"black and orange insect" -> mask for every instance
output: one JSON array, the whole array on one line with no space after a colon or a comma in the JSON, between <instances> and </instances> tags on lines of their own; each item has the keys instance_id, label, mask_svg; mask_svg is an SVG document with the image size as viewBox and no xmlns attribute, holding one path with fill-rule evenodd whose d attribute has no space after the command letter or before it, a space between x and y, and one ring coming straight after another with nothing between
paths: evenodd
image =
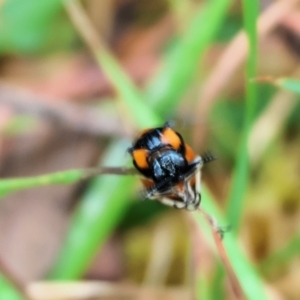
<instances>
[{"instance_id":1,"label":"black and orange insect","mask_svg":"<svg viewBox=\"0 0 300 300\"><path fill-rule=\"evenodd\" d=\"M186 143L178 132L174 131L170 123L166 122L162 127L146 129L141 132L132 146L128 150L132 157L134 166L142 176L141 180L144 186L144 198L157 200L166 205L181 209L195 210L199 208L201 197L201 170L202 166L216 158L208 152L201 156L195 154L191 147Z\"/></svg>"}]
</instances>

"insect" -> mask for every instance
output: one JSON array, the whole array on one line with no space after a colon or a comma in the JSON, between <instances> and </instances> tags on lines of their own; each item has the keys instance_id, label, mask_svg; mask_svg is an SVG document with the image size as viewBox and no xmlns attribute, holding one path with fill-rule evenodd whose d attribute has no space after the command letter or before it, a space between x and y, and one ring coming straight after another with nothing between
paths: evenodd
<instances>
[{"instance_id":1,"label":"insect","mask_svg":"<svg viewBox=\"0 0 300 300\"><path fill-rule=\"evenodd\" d=\"M196 155L190 146L186 143L178 132L174 131L170 123L168 122L161 127L147 129L142 131L128 151L132 157L134 166L142 176L141 180L144 186L144 198L157 200L164 204L179 209L198 210L201 200L201 169L203 165L216 159L217 158L207 151L203 156Z\"/></svg>"}]
</instances>

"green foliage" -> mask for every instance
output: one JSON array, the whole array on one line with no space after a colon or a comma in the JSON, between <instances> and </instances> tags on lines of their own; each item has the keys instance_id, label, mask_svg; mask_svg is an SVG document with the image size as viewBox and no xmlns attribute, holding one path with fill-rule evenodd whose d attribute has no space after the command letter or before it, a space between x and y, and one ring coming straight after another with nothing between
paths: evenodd
<instances>
[{"instance_id":1,"label":"green foliage","mask_svg":"<svg viewBox=\"0 0 300 300\"><path fill-rule=\"evenodd\" d=\"M299 255L300 239L300 233L298 233L283 247L270 255L264 260L260 266L260 270L265 274L273 274L277 272L282 272L282 270L291 260L293 258Z\"/></svg>"},{"instance_id":2,"label":"green foliage","mask_svg":"<svg viewBox=\"0 0 300 300\"><path fill-rule=\"evenodd\" d=\"M132 188L136 178L124 176L123 178L112 176L102 176L93 180L83 197L73 219L70 229L65 241L64 246L56 264L49 277L56 280L59 279L68 280L80 278L97 252L99 245L102 245L111 232L121 219L129 204L129 200L133 193ZM124 159L120 152L128 145L128 141L119 141L112 145L107 149L107 153L103 158L102 164L114 165L122 165Z\"/></svg>"},{"instance_id":3,"label":"green foliage","mask_svg":"<svg viewBox=\"0 0 300 300\"><path fill-rule=\"evenodd\" d=\"M3 134L7 135L8 136L12 136L17 135L22 133L31 131L35 126L37 126L38 121L33 119L33 118L26 116L15 116L17 117L13 117L2 129Z\"/></svg>"},{"instance_id":4,"label":"green foliage","mask_svg":"<svg viewBox=\"0 0 300 300\"><path fill-rule=\"evenodd\" d=\"M78 218L74 218L69 235L63 248L57 264L54 269L51 278L75 279L83 275L84 269L80 267L76 269L77 262L86 261L85 270L88 266L88 263L96 253L98 249L104 242L104 238L97 243L93 243L93 249L86 250L87 246L81 243L81 247L76 247L78 241L72 238L73 227L79 231L84 232L86 237L97 235L99 230L107 225L104 221L96 226L89 226L90 222L88 222L89 217L86 213L85 207L88 205L88 201L84 195L78 210L77 215L85 216L85 222L78 222ZM113 58L104 51L99 50L96 54L98 61L106 74L114 84L118 92L124 103L130 107L129 113L140 129L151 126L159 120L163 123L163 119L144 104L135 89ZM102 184L105 178L99 178L98 183L93 185L93 190L87 193L93 193L99 202L111 203L117 199L118 202L127 203L126 198L131 192L133 187L133 182L128 183L126 178L114 178L110 185ZM164 107L164 114L168 114L176 109L176 105L181 95L176 94L176 98L171 98L174 91L169 90L169 86L160 86L159 79L148 91L146 97L148 101L158 109ZM179 52L174 50L177 56L177 62L178 71L185 69L185 60L187 56L192 54L194 58L200 60L205 48L213 38L216 30L209 30L204 41L198 37L196 42L186 42L178 43ZM202 14L198 14L192 22L190 27L186 36L194 37L204 29L199 27L202 23ZM190 83L188 79L195 70L195 61L192 68L190 64L187 72L181 74L182 82L180 82L181 90L184 91L189 87ZM167 64L161 74L164 73L164 79L171 83L171 88L176 88L178 83L174 77L174 73L169 70L170 65ZM124 151L124 145L114 141L108 151L115 153L115 157L123 157ZM115 227L120 220L122 215L127 209L126 204L119 207L123 210L116 215L120 218L115 218L114 223ZM206 13L213 16L217 13L213 11L217 2L213 1L214 5L209 5L207 9ZM109 189L109 186L123 192L117 196L108 191L102 191L102 189ZM157 89L159 89L161 97L158 102L154 102ZM107 199L98 199L101 194L107 195ZM222 20L226 12L223 8L223 15L217 10ZM219 19L217 23L211 23L214 28L220 23ZM98 219L102 220L101 210L100 209ZM68 258L68 254L72 252L72 259ZM104 211L105 205L99 205ZM111 231L105 231L107 237ZM107 164L106 159L102 163ZM88 240L85 244L90 244ZM112 230L113 226L108 229ZM175 64L174 60L171 64ZM115 214L111 210L110 213Z\"/></svg>"},{"instance_id":5,"label":"green foliage","mask_svg":"<svg viewBox=\"0 0 300 300\"><path fill-rule=\"evenodd\" d=\"M264 289L262 280L257 272L253 267L250 262L246 259L237 242L234 232L231 230L226 233L223 241L231 264L237 277L239 280L246 297L246 299L252 300L259 299L267 299ZM216 218L221 226L225 226L229 224L227 219L225 218L217 207L212 197L206 189L203 189L202 196L205 202L203 200L203 207L208 213ZM202 219L199 215L195 213L195 218L198 223L202 226Z\"/></svg>"},{"instance_id":6,"label":"green foliage","mask_svg":"<svg viewBox=\"0 0 300 300\"><path fill-rule=\"evenodd\" d=\"M161 71L155 77L146 91L146 98L149 102L151 106L154 106L162 116L170 116L188 88L191 84L199 64L201 61L205 51L213 40L216 34L219 30L225 17L231 1L229 0L212 0L207 2L206 6L200 9L190 23L185 33L181 36L180 40L172 50L166 59L165 64Z\"/></svg>"},{"instance_id":7,"label":"green foliage","mask_svg":"<svg viewBox=\"0 0 300 300\"><path fill-rule=\"evenodd\" d=\"M20 295L18 291L16 291L14 287L7 281L8 280L1 275L0 276L0 299L11 300L24 300L22 296Z\"/></svg>"},{"instance_id":8,"label":"green foliage","mask_svg":"<svg viewBox=\"0 0 300 300\"><path fill-rule=\"evenodd\" d=\"M180 101L193 82L199 65L207 48L216 40L227 40L240 26L239 20L225 19L231 0L211 0L195 14L194 18L188 25L186 31L171 45L162 69L153 79L145 91L140 91L130 80L109 51L102 49L94 53L99 65L112 83L125 110L124 114L134 122L139 129L163 123L163 119L175 112ZM224 122L219 130L215 131L221 145L235 161L236 165L232 182L232 189L228 204L227 216L223 216L215 205L215 201L205 188L202 195L204 208L223 225L232 225L234 230L226 234L224 243L234 270L240 281L247 299L266 299L261 277L245 257L234 234L238 230L244 206L244 198L249 176L249 167L247 145L250 128L256 116L264 108L264 104L257 104L258 92L255 84L251 79L255 78L257 54L256 43L256 22L258 11L258 0L244 0L244 26L248 37L250 48L246 69L246 107L225 102L217 106L212 116ZM107 238L120 223L131 202L127 200L133 198L136 179L129 177L101 176L93 179L83 196L71 222L70 228L57 261L49 276L52 279L74 280L83 276L96 254ZM3 18L0 30L0 53L39 53L56 47L61 48L74 38L73 31L64 15L61 0L31 0L25 1L7 0L2 10ZM0 197L22 189L53 184L71 184L85 177L83 170L72 170L29 178L4 179L0 181ZM124 165L124 150L130 145L130 141L112 141L100 163L102 165ZM223 277L222 271L218 271L212 285L200 293L207 295L221 295L220 283ZM296 80L284 78L276 81L276 85L296 93L300 93L300 84ZM299 242L297 237L288 250L284 250L279 258L274 256L276 260L287 259L294 255ZM0 279L0 299L6 292L11 294L11 288L6 281ZM194 217L201 227L206 227L199 215L195 213ZM18 299L18 296L7 297L2 299ZM270 96L273 91L262 91ZM241 146L236 150L236 145L239 140ZM229 133L223 131L226 125ZM231 30L225 32L224 27ZM242 123L244 127L241 134ZM226 123L229 119L231 124Z\"/></svg>"},{"instance_id":9,"label":"green foliage","mask_svg":"<svg viewBox=\"0 0 300 300\"><path fill-rule=\"evenodd\" d=\"M22 178L4 179L0 180L0 198L4 197L11 193L16 192L20 190L26 189L34 187L44 186L58 184L71 184L83 179L85 175L84 171L80 170L71 170L69 171L65 171L44 175L34 177Z\"/></svg>"},{"instance_id":10,"label":"green foliage","mask_svg":"<svg viewBox=\"0 0 300 300\"><path fill-rule=\"evenodd\" d=\"M249 53L246 65L246 108L244 116L244 126L240 142L240 146L237 158L236 165L233 176L232 186L231 188L227 210L229 219L235 232L237 232L242 215L244 198L247 187L249 171L248 139L249 133L255 117L257 101L257 94L256 83L251 80L251 79L256 77L257 55L257 31L256 24L259 10L258 5L259 4L257 0L244 0L243 3L244 27L248 37Z\"/></svg>"},{"instance_id":11,"label":"green foliage","mask_svg":"<svg viewBox=\"0 0 300 300\"><path fill-rule=\"evenodd\" d=\"M62 49L74 39L74 32L64 12L62 4L62 0L45 0L41 1L37 0L28 0L24 1L14 0L6 0L1 10L0 43L0 54L7 53L11 53L30 54L46 52L59 48Z\"/></svg>"},{"instance_id":12,"label":"green foliage","mask_svg":"<svg viewBox=\"0 0 300 300\"><path fill-rule=\"evenodd\" d=\"M128 110L127 114L131 115L134 120L139 128L142 128L160 125L164 121L156 115L151 111L147 109L147 105L142 101L142 97L140 93L120 67L117 62L114 58L109 52L104 49L99 49L95 55L99 64L103 71L113 84L118 93L120 98L125 103Z\"/></svg>"},{"instance_id":13,"label":"green foliage","mask_svg":"<svg viewBox=\"0 0 300 300\"><path fill-rule=\"evenodd\" d=\"M227 42L231 40L243 27L243 22L242 18L238 15L227 15L223 25L216 36L215 42Z\"/></svg>"},{"instance_id":14,"label":"green foliage","mask_svg":"<svg viewBox=\"0 0 300 300\"><path fill-rule=\"evenodd\" d=\"M297 94L300 94L300 82L298 79L288 78L279 78L281 79L274 80L274 84L279 87L287 90Z\"/></svg>"}]
</instances>

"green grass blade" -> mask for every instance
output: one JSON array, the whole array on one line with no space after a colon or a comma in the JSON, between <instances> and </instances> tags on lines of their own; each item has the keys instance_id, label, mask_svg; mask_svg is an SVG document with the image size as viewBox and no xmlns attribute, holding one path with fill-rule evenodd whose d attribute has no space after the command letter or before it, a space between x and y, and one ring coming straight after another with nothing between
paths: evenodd
<instances>
[{"instance_id":1,"label":"green grass blade","mask_svg":"<svg viewBox=\"0 0 300 300\"><path fill-rule=\"evenodd\" d=\"M226 295L224 292L224 281L226 274L223 264L220 263L222 262L217 262L215 268L214 277L210 285L211 285L211 294L212 294L210 299L226 300Z\"/></svg>"},{"instance_id":2,"label":"green grass blade","mask_svg":"<svg viewBox=\"0 0 300 300\"><path fill-rule=\"evenodd\" d=\"M268 77L259 77L256 79L253 80L259 83L269 83L275 86L286 90L292 92L296 94L300 94L300 82L298 79L290 78L274 78L270 77L266 76Z\"/></svg>"},{"instance_id":3,"label":"green grass blade","mask_svg":"<svg viewBox=\"0 0 300 300\"><path fill-rule=\"evenodd\" d=\"M72 20L78 31L89 47L103 72L112 84L117 92L119 97L126 105L123 106L127 115L134 114L134 119L138 127L153 126L160 124L159 118L151 111L146 112L147 107L144 103L140 92L128 77L124 70L119 65L115 58L100 38L98 34L94 29L82 6L78 0L64 0L65 6Z\"/></svg>"},{"instance_id":4,"label":"green grass blade","mask_svg":"<svg viewBox=\"0 0 300 300\"><path fill-rule=\"evenodd\" d=\"M50 275L50 279L60 279L69 280L76 279L83 275L98 250L121 218L129 203L129 199L133 192L133 186L136 179L129 176L127 177L105 176L94 179L82 198L74 217L63 247L57 262ZM103 163L119 165L124 164L124 150L129 145L128 141L124 140L112 144L108 149L106 154L103 158Z\"/></svg>"},{"instance_id":5,"label":"green grass blade","mask_svg":"<svg viewBox=\"0 0 300 300\"><path fill-rule=\"evenodd\" d=\"M253 79L252 81L254 82L261 83L268 83L285 90L292 92L296 94L300 94L300 80L293 78L289 78L285 77L281 78L275 78L268 76L261 76L263 77L258 77Z\"/></svg>"},{"instance_id":6,"label":"green grass blade","mask_svg":"<svg viewBox=\"0 0 300 300\"><path fill-rule=\"evenodd\" d=\"M290 263L294 256L299 256L300 242L300 233L299 233L293 237L284 247L268 256L260 265L260 270L265 274L272 274L276 273L276 270L281 270L286 264Z\"/></svg>"},{"instance_id":7,"label":"green grass blade","mask_svg":"<svg viewBox=\"0 0 300 300\"><path fill-rule=\"evenodd\" d=\"M209 281L207 274L201 270L197 271L196 269L197 274L196 277L196 299L207 300L213 299L211 297L211 293ZM219 299L222 300L224 299Z\"/></svg>"},{"instance_id":8,"label":"green grass blade","mask_svg":"<svg viewBox=\"0 0 300 300\"><path fill-rule=\"evenodd\" d=\"M25 178L21 177L22 178L4 179L0 180L0 198L1 198L11 193L19 191L19 190L42 186L53 185L57 184L60 185L71 184L76 182L84 178L85 174L84 170L68 170L70 171L65 171L49 174L38 176Z\"/></svg>"},{"instance_id":9,"label":"green grass blade","mask_svg":"<svg viewBox=\"0 0 300 300\"><path fill-rule=\"evenodd\" d=\"M134 120L136 125L140 128L150 127L155 126L161 125L162 121L154 112L148 110L148 105L144 102L141 94L136 88L131 81L123 71L118 64L114 58L109 52L103 51L97 51L96 55L98 62L102 69L116 88L118 92L120 97L124 103L125 110L126 110L128 115L131 115Z\"/></svg>"},{"instance_id":10,"label":"green grass blade","mask_svg":"<svg viewBox=\"0 0 300 300\"><path fill-rule=\"evenodd\" d=\"M58 261L51 275L52 279L74 279L80 277L86 269L97 251L119 220L120 216L126 208L128 203L128 198L132 190L133 182L129 181L125 178L114 178L114 180L108 181L104 177L97 179L96 183L92 183L92 187L83 198L79 208L72 223L70 231ZM134 101L140 101L139 97L121 97L125 101L130 98L132 102L130 110L134 120L142 127L146 127L151 126L159 118L151 113L149 108L145 109L143 113L149 113L149 117L144 120L138 121L136 116L141 113L139 106L135 105ZM113 143L108 152L108 157L104 159L105 163L110 163L110 153L116 164L120 163L119 159L123 160L125 146L119 143ZM162 110L166 114L175 109L177 102L168 102L170 98L166 97L162 97L155 105L158 109L164 105L166 100L168 104ZM243 269L244 273L241 278L249 275L251 285L252 281L251 273L254 270L249 266ZM238 249L239 247L235 240L232 239L232 249ZM182 91L188 87L188 82L185 80L185 85L181 85ZM211 202L212 200L204 195L205 202ZM187 57L178 57L180 63ZM167 76L173 76L172 72L168 73L166 71ZM164 89L166 94L171 93L168 89ZM258 281L257 286L260 286L259 278L255 277ZM186 75L193 71L191 67ZM124 91L119 89L121 96ZM258 287L257 295L261 294ZM89 221L91 213L93 220ZM259 297L255 299L264 299L264 297ZM175 95L178 100L180 95ZM181 52L186 55L189 52ZM169 80L172 82L178 84L173 80ZM104 219L109 217L110 220ZM199 57L197 56L195 63ZM109 65L108 69L112 68Z\"/></svg>"},{"instance_id":11,"label":"green grass blade","mask_svg":"<svg viewBox=\"0 0 300 300\"><path fill-rule=\"evenodd\" d=\"M11 300L25 300L17 291L1 273L0 275L0 299Z\"/></svg>"},{"instance_id":12,"label":"green grass blade","mask_svg":"<svg viewBox=\"0 0 300 300\"><path fill-rule=\"evenodd\" d=\"M294 93L299 94L300 94L300 81L296 79L288 78L282 78L277 80L276 79L275 83L278 87L283 88Z\"/></svg>"},{"instance_id":13,"label":"green grass blade","mask_svg":"<svg viewBox=\"0 0 300 300\"><path fill-rule=\"evenodd\" d=\"M247 147L248 138L251 126L255 118L257 95L256 83L250 80L256 76L257 56L257 29L256 29L258 13L259 9L257 0L243 0L244 27L247 34L249 47L249 53L246 65L246 106L244 126L240 143L236 165L234 172L227 210L228 218L235 232L237 231L240 223L244 201L244 197L247 186L249 174L249 157Z\"/></svg>"},{"instance_id":14,"label":"green grass blade","mask_svg":"<svg viewBox=\"0 0 300 300\"><path fill-rule=\"evenodd\" d=\"M167 58L163 68L150 85L146 91L146 97L151 105L153 105L163 116L169 116L173 109L170 108L177 105L190 85L197 70L205 51L211 43L222 23L224 19L231 2L230 0L211 0L206 2L206 6L201 8L189 25L186 31L182 36L181 39Z\"/></svg>"},{"instance_id":15,"label":"green grass blade","mask_svg":"<svg viewBox=\"0 0 300 300\"><path fill-rule=\"evenodd\" d=\"M86 213L86 206L89 206L90 198L98 199L100 194L104 193L108 194L106 199L98 200L107 214L114 213L109 210L105 210L106 205L100 201L108 203L118 203L116 202L126 203L126 198L130 193L132 189L133 183L129 182L124 178L115 178L108 184L102 184L105 178L99 178L96 184L92 184L88 199L84 196L82 202L71 226L70 234L67 239L57 263L51 275L51 278L75 279L81 276L99 247L103 244L104 240L108 235L113 226L106 228L105 222L98 221L98 227L90 225L89 217ZM138 92L120 68L111 55L101 49L96 49L95 54L99 63L118 91L120 96L124 102L137 125L141 128L148 127L156 124L159 118L151 112L149 108L145 107ZM117 142L111 146L109 151L115 153L115 157L124 157L124 147ZM87 240L84 245L81 242L81 247L77 247L78 241L76 237L76 231L82 232ZM99 231L102 226L103 230L102 239L98 239L98 243L89 240L89 236L100 235ZM123 193L116 195L111 195L106 191L110 187L116 188ZM175 104L169 106L168 111L175 110ZM99 211L98 220L103 220L101 217L101 211ZM186 53L183 51L182 64ZM155 105L159 107L162 102L160 102ZM114 218L115 224L117 224L117 218ZM120 206L124 211L127 208ZM186 84L184 88L186 89L188 85ZM72 256L67 255L72 252ZM122 215L119 212L118 216Z\"/></svg>"},{"instance_id":16,"label":"green grass blade","mask_svg":"<svg viewBox=\"0 0 300 300\"><path fill-rule=\"evenodd\" d=\"M264 289L263 284L259 275L253 267L246 258L240 249L235 236L232 231L230 231L225 233L225 236L223 241L231 264L236 275L240 282L242 288L248 300L252 300L261 299L259 300L267 299ZM204 199L202 203L205 210L217 219L221 226L229 225L228 221L220 212L216 205L214 200L207 190L203 188L202 193L202 199ZM193 213L195 220L201 225L203 220L199 213Z\"/></svg>"},{"instance_id":17,"label":"green grass blade","mask_svg":"<svg viewBox=\"0 0 300 300\"><path fill-rule=\"evenodd\" d=\"M83 275L98 250L115 227L125 211L129 203L128 200L132 191L135 180L134 178L102 178L94 179L85 196L83 196L72 223L70 230L57 261L50 275L51 279L76 279ZM128 110L127 114L131 115L136 124L141 128L150 126L154 126L162 122L143 102L139 92L129 79L113 57L105 47L97 42L95 48L93 43L89 42L86 36L87 32L91 33L93 30L83 11L76 1L67 1L67 7L78 29L91 47L100 67L112 83ZM114 142L109 148L106 155L104 157L103 164L124 165L124 156L126 148L130 145L130 142ZM94 36L94 42L98 39Z\"/></svg>"},{"instance_id":18,"label":"green grass blade","mask_svg":"<svg viewBox=\"0 0 300 300\"><path fill-rule=\"evenodd\" d=\"M70 184L93 177L103 175L135 175L136 173L133 167L128 168L119 166L115 167L108 166L110 167L99 167L80 169L76 169L58 172L38 176L30 177L25 177L5 179L0 180L0 198L17 191L30 188L51 185L63 185Z\"/></svg>"}]
</instances>

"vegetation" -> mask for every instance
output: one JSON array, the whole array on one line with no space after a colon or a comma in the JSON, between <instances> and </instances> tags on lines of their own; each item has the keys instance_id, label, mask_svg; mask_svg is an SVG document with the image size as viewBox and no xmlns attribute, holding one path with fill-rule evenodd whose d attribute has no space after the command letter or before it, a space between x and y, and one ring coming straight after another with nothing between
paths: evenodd
<instances>
[{"instance_id":1,"label":"vegetation","mask_svg":"<svg viewBox=\"0 0 300 300\"><path fill-rule=\"evenodd\" d=\"M26 97L21 92L14 103L6 103L4 93L6 85L0 87L0 99L5 107L25 112L29 118L16 113L2 113L0 127L2 143L29 135L45 122L64 128L66 134L84 134L97 143L97 157L99 166L129 166L130 163L124 154L138 130L159 125L169 118L188 124L180 131L198 154L208 148L217 153L218 160L203 170L202 207L223 226L230 226L222 242L216 239L199 213L180 212L165 208L154 202L139 202L136 193L138 180L131 176L100 175L94 178L90 163L40 174L6 172L4 162L0 184L0 197L7 201L14 195L21 203L23 190L52 185L69 185L85 180L84 186L74 197L72 205L76 204L67 233L52 265L39 279L56 280L82 280L90 275L89 270L99 252L116 232L122 235L118 240L128 257L127 271L121 279L158 286L169 282L197 294L198 299L251 299L293 298L299 287L287 284L286 279L297 275L288 270L298 255L299 231L297 219L299 212L299 183L297 146L299 142L298 98L300 89L299 70L294 68L299 59L291 52L299 48L283 38L292 34L298 38L294 28L284 22L295 9L295 1L277 1L261 12L258 0L230 1L226 0L196 1L154 1L151 6L145 1L130 1L123 3L88 1L28 0L25 6L16 0L1 1L2 24L0 28L1 82L9 83L10 93L17 91L17 74L7 75L7 66L12 68L15 62L23 62L26 77L34 63L42 60L50 65L53 57L58 57L67 67L65 52L77 62L70 68L71 80L62 77L69 85L51 96L51 89L41 92L33 85L21 78L21 84L43 102L43 98L53 97L53 104L40 104L37 100L23 104ZM9 266L1 262L0 299L18 299L31 297ZM95 115L102 113L111 116L102 127L111 127L121 118L120 133L103 135L94 132L87 112L91 105ZM80 80L86 80L87 86L92 87L89 77L74 75L96 67L108 89L91 95L84 87L79 91ZM52 117L70 121L66 112L73 111L73 107L79 108L86 120L81 124L77 113L74 123L86 126L69 127L51 122ZM148 74L139 76L147 58L151 61ZM64 107L61 100L66 94L71 100ZM31 76L40 84L38 71ZM229 290L224 284L227 277L231 283ZM239 286L234 286L232 276L236 277ZM105 16L106 24L96 23ZM235 292L233 288L241 288L242 295ZM190 260L197 267L189 269ZM197 251L203 247L208 253ZM155 262L163 267L155 269ZM178 271L182 265L186 272ZM4 152L1 161L9 154ZM142 260L148 267L138 263ZM282 31L275 31L281 25Z\"/></svg>"}]
</instances>

